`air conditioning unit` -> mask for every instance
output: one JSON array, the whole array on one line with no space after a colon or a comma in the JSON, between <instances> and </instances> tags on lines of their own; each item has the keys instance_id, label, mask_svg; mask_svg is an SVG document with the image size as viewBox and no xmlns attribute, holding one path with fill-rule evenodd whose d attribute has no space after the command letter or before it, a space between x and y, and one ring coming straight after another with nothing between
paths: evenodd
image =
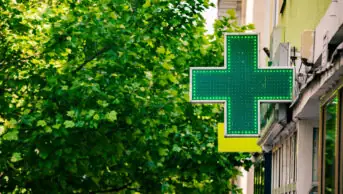
<instances>
[{"instance_id":1,"label":"air conditioning unit","mask_svg":"<svg viewBox=\"0 0 343 194\"><path fill-rule=\"evenodd\" d=\"M301 37L301 51L300 49L301 58L306 60L309 63L313 63L313 59L314 43L314 31L312 30L306 30L302 32Z\"/></svg>"},{"instance_id":2,"label":"air conditioning unit","mask_svg":"<svg viewBox=\"0 0 343 194\"><path fill-rule=\"evenodd\" d=\"M272 64L272 66L282 66L287 67L291 65L290 62L290 44L288 43L280 43L276 49L276 51L273 57Z\"/></svg>"}]
</instances>

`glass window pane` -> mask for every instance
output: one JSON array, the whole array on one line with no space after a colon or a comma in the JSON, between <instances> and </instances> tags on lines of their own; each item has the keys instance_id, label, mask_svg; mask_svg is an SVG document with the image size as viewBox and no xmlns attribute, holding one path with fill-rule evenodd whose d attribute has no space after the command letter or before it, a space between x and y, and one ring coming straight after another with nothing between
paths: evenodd
<instances>
[{"instance_id":1,"label":"glass window pane","mask_svg":"<svg viewBox=\"0 0 343 194\"><path fill-rule=\"evenodd\" d=\"M327 194L334 193L335 177L335 142L337 134L336 128L337 112L337 107L338 99L336 96L334 99L327 104L326 103L325 110L325 162L325 193Z\"/></svg>"}]
</instances>

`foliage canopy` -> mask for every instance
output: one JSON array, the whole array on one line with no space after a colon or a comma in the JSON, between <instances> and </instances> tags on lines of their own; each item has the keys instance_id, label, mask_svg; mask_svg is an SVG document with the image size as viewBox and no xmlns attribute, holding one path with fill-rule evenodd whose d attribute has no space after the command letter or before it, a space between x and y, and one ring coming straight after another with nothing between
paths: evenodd
<instances>
[{"instance_id":1,"label":"foliage canopy","mask_svg":"<svg viewBox=\"0 0 343 194\"><path fill-rule=\"evenodd\" d=\"M221 118L221 106L195 105L190 104L188 98L189 66L223 66L223 46L222 33L226 31L236 32L251 29L252 26L238 26L233 13L215 23L215 34L205 36L204 21L200 13L210 6L208 0L185 1L181 0L166 1L160 0L83 0L43 1L39 0L21 1L0 0L0 188L0 192L67 193L78 192L82 193L119 192L164 193L223 193L238 189L228 181L239 173L235 168L241 166L249 166L249 160L245 160L247 155L238 153L230 154L217 152L216 137L216 124Z\"/></svg>"}]
</instances>

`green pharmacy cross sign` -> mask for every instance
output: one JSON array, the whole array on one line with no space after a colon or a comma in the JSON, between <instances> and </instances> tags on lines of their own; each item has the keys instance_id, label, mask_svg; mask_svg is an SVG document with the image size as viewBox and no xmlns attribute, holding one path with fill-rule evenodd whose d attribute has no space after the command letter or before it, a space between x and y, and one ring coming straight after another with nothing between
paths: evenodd
<instances>
[{"instance_id":1,"label":"green pharmacy cross sign","mask_svg":"<svg viewBox=\"0 0 343 194\"><path fill-rule=\"evenodd\" d=\"M292 98L293 74L293 67L258 68L258 34L225 34L225 50L224 67L198 67L190 69L190 101L196 103L225 103L225 136L258 136L260 127L259 108L261 102L290 102Z\"/></svg>"}]
</instances>

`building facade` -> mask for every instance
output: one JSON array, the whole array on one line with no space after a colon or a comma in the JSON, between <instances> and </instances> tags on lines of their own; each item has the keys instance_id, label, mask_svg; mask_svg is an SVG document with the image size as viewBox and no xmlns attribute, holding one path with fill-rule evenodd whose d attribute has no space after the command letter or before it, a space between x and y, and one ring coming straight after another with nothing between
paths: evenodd
<instances>
[{"instance_id":1,"label":"building facade","mask_svg":"<svg viewBox=\"0 0 343 194\"><path fill-rule=\"evenodd\" d=\"M242 177L238 182L244 193L269 194L305 194L309 193L334 194L343 194L343 76L343 0L253 0L253 22L255 26L255 32L260 34L259 66L293 66L295 73L293 102L285 104L261 104L261 133L257 144L262 147L264 153L254 153L255 166L248 172L244 172ZM228 8L235 9L240 23L245 24L242 19L247 17L247 4L249 0L218 0L218 17L222 16Z\"/></svg>"},{"instance_id":2,"label":"building facade","mask_svg":"<svg viewBox=\"0 0 343 194\"><path fill-rule=\"evenodd\" d=\"M242 24L241 25L245 24L246 20L246 1L248 0L218 0L217 2L218 12L217 10L218 18L220 18L227 15L227 10L229 10L230 9L235 11L236 12L237 20L238 24Z\"/></svg>"},{"instance_id":3,"label":"building facade","mask_svg":"<svg viewBox=\"0 0 343 194\"><path fill-rule=\"evenodd\" d=\"M342 108L343 64L343 0L270 0L271 15L270 22L272 29L270 36L269 56L270 64L274 66L295 66L295 74L294 97L291 104L266 104L262 106L261 114L263 115L261 123L262 130L258 144L263 148L264 154L271 154L271 166L263 166L271 170L271 177L264 177L264 183L267 189L264 193L282 194L295 193L303 194L310 193L343 193L343 143ZM266 160L265 156L260 160ZM258 193L255 189L254 193Z\"/></svg>"}]
</instances>

